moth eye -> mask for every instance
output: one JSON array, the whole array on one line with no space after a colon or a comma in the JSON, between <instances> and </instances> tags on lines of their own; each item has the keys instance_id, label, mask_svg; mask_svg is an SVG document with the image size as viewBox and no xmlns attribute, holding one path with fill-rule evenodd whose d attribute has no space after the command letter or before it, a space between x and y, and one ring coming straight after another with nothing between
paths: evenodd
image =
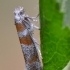
<instances>
[{"instance_id":1,"label":"moth eye","mask_svg":"<svg viewBox=\"0 0 70 70\"><path fill-rule=\"evenodd\" d=\"M20 15L24 14L22 13L24 12L20 12Z\"/></svg>"}]
</instances>

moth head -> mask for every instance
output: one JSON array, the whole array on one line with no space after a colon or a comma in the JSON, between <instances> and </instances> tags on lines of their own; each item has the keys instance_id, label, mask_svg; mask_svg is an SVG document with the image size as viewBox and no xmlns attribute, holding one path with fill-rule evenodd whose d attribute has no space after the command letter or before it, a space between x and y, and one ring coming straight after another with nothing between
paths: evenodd
<instances>
[{"instance_id":1,"label":"moth head","mask_svg":"<svg viewBox=\"0 0 70 70\"><path fill-rule=\"evenodd\" d=\"M14 13L15 22L17 23L21 23L23 19L25 14L24 13L25 11L23 7L17 7L19 8L15 8Z\"/></svg>"}]
</instances>

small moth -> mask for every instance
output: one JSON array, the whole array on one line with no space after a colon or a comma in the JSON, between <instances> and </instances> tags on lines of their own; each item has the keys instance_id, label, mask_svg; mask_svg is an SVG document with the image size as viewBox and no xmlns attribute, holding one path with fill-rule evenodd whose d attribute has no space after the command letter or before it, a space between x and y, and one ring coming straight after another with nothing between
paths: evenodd
<instances>
[{"instance_id":1,"label":"small moth","mask_svg":"<svg viewBox=\"0 0 70 70\"><path fill-rule=\"evenodd\" d=\"M19 7L15 9L14 12L14 18L17 31L19 39L22 49L23 54L24 56L26 68L26 70L42 70L42 68L38 53L39 51L40 55L41 55L40 51L35 42L37 41L33 38L32 33L33 35L33 30L34 28L38 29L40 28L31 23L31 19L32 21L36 21L33 19L36 17L29 17L29 16L25 14L25 11L23 7Z\"/></svg>"}]
</instances>

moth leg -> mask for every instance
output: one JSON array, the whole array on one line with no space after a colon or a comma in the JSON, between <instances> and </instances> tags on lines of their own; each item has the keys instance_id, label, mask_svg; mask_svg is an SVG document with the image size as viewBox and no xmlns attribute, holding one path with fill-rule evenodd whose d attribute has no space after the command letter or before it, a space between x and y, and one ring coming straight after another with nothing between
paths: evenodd
<instances>
[{"instance_id":1,"label":"moth leg","mask_svg":"<svg viewBox=\"0 0 70 70\"><path fill-rule=\"evenodd\" d=\"M34 28L38 30L40 30L40 27L39 27L35 25L33 25Z\"/></svg>"},{"instance_id":2,"label":"moth leg","mask_svg":"<svg viewBox=\"0 0 70 70\"><path fill-rule=\"evenodd\" d=\"M37 22L39 22L39 20L37 20L33 18L32 17L32 21Z\"/></svg>"},{"instance_id":3,"label":"moth leg","mask_svg":"<svg viewBox=\"0 0 70 70\"><path fill-rule=\"evenodd\" d=\"M38 46L36 46L36 48L40 55L41 60L42 58L41 52ZM40 46L38 42L37 42L35 38L33 38L34 42L38 45Z\"/></svg>"},{"instance_id":4,"label":"moth leg","mask_svg":"<svg viewBox=\"0 0 70 70\"><path fill-rule=\"evenodd\" d=\"M33 39L36 44L40 46L40 45L34 37L33 38Z\"/></svg>"},{"instance_id":5,"label":"moth leg","mask_svg":"<svg viewBox=\"0 0 70 70\"><path fill-rule=\"evenodd\" d=\"M31 17L34 19L38 17L39 15L39 14L35 17Z\"/></svg>"},{"instance_id":6,"label":"moth leg","mask_svg":"<svg viewBox=\"0 0 70 70\"><path fill-rule=\"evenodd\" d=\"M38 46L36 46L36 48L40 55L41 60L42 58L41 52Z\"/></svg>"},{"instance_id":7,"label":"moth leg","mask_svg":"<svg viewBox=\"0 0 70 70\"><path fill-rule=\"evenodd\" d=\"M40 21L35 19L39 16L39 14L35 17L31 17L27 15L25 17L33 21L38 22Z\"/></svg>"},{"instance_id":8,"label":"moth leg","mask_svg":"<svg viewBox=\"0 0 70 70\"><path fill-rule=\"evenodd\" d=\"M35 20L39 15L39 14L35 17L31 17L33 21L38 22L39 22L39 20Z\"/></svg>"}]
</instances>

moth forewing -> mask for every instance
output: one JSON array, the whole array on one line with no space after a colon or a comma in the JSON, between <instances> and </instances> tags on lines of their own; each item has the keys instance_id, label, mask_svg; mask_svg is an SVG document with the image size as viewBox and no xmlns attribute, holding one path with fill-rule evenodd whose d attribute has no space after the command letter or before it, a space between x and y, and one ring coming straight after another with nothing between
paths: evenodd
<instances>
[{"instance_id":1,"label":"moth forewing","mask_svg":"<svg viewBox=\"0 0 70 70\"><path fill-rule=\"evenodd\" d=\"M32 33L33 29L32 24L28 18L28 17L25 16L24 9L21 7L17 7L19 8L16 8L14 12L15 16L14 19L15 17L15 23L18 34L19 39L22 49L25 61L26 69L27 70L42 70L41 65L41 64L38 54L35 43L33 39Z\"/></svg>"}]
</instances>

